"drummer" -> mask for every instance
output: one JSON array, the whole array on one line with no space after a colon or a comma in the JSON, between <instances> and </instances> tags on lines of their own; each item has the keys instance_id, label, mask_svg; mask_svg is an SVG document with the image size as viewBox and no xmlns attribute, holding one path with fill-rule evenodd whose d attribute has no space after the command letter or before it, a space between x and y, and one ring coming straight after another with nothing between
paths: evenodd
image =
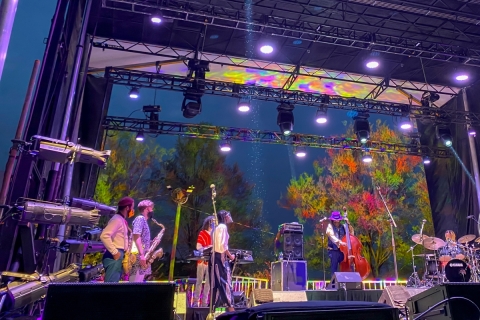
<instances>
[{"instance_id":1,"label":"drummer","mask_svg":"<svg viewBox=\"0 0 480 320\"><path fill-rule=\"evenodd\" d=\"M447 245L452 244L452 245L456 245L456 236L455 232L451 230L447 230L445 233L445 239L447 243Z\"/></svg>"}]
</instances>

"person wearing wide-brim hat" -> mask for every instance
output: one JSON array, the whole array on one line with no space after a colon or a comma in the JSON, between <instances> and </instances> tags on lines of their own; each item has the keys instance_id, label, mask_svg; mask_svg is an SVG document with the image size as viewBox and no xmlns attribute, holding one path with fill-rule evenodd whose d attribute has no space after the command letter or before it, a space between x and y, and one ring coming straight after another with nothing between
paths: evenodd
<instances>
[{"instance_id":1,"label":"person wearing wide-brim hat","mask_svg":"<svg viewBox=\"0 0 480 320\"><path fill-rule=\"evenodd\" d=\"M330 266L332 277L334 273L338 271L339 264L344 260L344 255L340 249L341 246L346 246L346 243L341 240L346 234L345 227L341 222L343 219L339 211L333 211L329 218L330 222L327 228L326 233L328 237L328 253L331 264Z\"/></svg>"}]
</instances>

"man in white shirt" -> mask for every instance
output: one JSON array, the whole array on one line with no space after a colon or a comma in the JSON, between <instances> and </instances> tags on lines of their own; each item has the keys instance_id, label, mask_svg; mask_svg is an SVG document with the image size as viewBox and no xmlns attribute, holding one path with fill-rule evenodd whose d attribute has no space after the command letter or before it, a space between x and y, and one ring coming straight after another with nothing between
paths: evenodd
<instances>
[{"instance_id":1,"label":"man in white shirt","mask_svg":"<svg viewBox=\"0 0 480 320\"><path fill-rule=\"evenodd\" d=\"M213 301L209 303L214 303L214 307L226 306L229 312L234 311L231 282L231 275L229 261L233 261L235 258L229 251L228 243L229 239L229 236L227 228L227 224L234 222L229 211L221 210L217 214L218 224L215 229L214 236L214 255L213 259L214 269L214 273L211 277L213 285L211 289L213 292ZM212 258L209 263L209 269L212 270Z\"/></svg>"},{"instance_id":2,"label":"man in white shirt","mask_svg":"<svg viewBox=\"0 0 480 320\"><path fill-rule=\"evenodd\" d=\"M122 262L125 251L128 247L128 226L126 218L133 214L134 201L131 197L126 197L121 199L118 203L117 211L109 221L107 225L103 230L100 238L107 250L104 254L102 262L105 270L105 277L104 282L119 282L123 271L122 268Z\"/></svg>"},{"instance_id":3,"label":"man in white shirt","mask_svg":"<svg viewBox=\"0 0 480 320\"><path fill-rule=\"evenodd\" d=\"M346 246L346 243L340 240L346 235L345 227L340 223L343 219L339 211L335 211L331 213L330 222L327 228L326 233L328 236L328 253L330 260L331 264L330 268L332 277L336 271L337 272L340 261L341 263L344 259L344 254L340 250L340 246Z\"/></svg>"}]
</instances>

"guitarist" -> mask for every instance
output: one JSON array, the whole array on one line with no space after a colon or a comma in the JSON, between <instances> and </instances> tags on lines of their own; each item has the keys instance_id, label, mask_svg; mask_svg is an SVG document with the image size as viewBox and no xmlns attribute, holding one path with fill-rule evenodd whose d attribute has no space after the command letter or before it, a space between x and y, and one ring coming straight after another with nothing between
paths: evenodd
<instances>
[{"instance_id":1,"label":"guitarist","mask_svg":"<svg viewBox=\"0 0 480 320\"><path fill-rule=\"evenodd\" d=\"M339 265L344 259L344 254L340 250L340 246L347 246L347 244L341 240L346 234L345 226L340 222L344 219L338 211L333 211L329 219L330 221L327 228L326 233L328 236L328 254L331 264L330 268L332 277L337 270L338 272ZM350 227L349 231L353 236L353 229Z\"/></svg>"}]
</instances>

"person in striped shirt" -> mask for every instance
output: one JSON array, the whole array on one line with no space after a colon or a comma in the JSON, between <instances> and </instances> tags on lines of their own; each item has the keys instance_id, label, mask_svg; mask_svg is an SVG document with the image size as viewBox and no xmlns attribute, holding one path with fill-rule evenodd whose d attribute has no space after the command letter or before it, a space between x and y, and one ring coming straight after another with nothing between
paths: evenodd
<instances>
[{"instance_id":1,"label":"person in striped shirt","mask_svg":"<svg viewBox=\"0 0 480 320\"><path fill-rule=\"evenodd\" d=\"M199 260L197 263L197 273L193 305L195 307L203 306L207 306L208 298L210 287L208 264L208 261ZM196 248L198 251L202 251L206 249L211 248L211 233L212 229L213 217L211 216L205 219L202 226L202 229L197 239ZM205 279L205 283L203 289L203 296L202 293L202 283Z\"/></svg>"}]
</instances>

